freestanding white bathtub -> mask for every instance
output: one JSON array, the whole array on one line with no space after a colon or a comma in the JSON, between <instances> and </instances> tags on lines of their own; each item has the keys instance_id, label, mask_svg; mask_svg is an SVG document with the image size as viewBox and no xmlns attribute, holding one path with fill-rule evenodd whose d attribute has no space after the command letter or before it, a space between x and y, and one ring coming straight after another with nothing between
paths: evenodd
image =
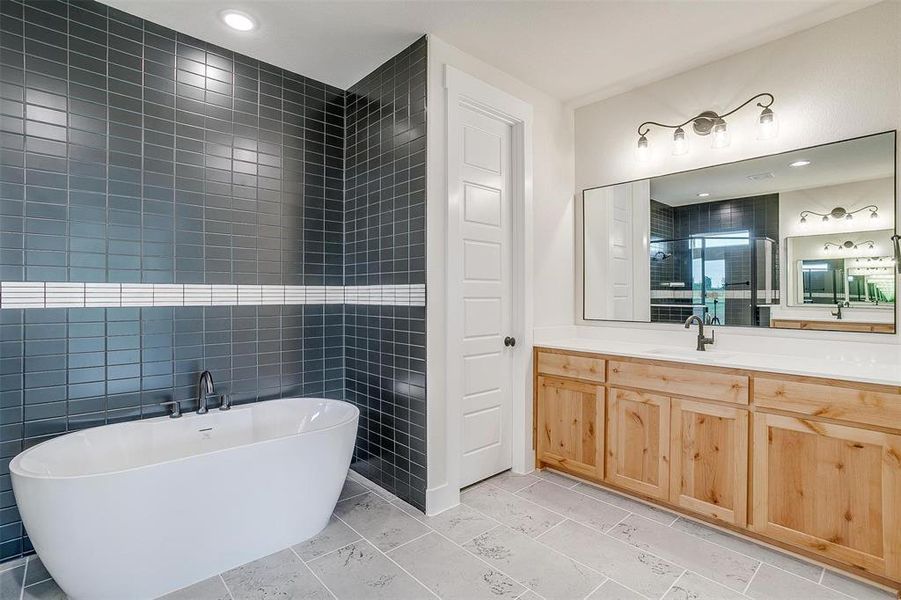
<instances>
[{"instance_id":1,"label":"freestanding white bathtub","mask_svg":"<svg viewBox=\"0 0 901 600\"><path fill-rule=\"evenodd\" d=\"M325 527L337 501L351 460L359 412L353 405L337 400L291 398L237 406L228 411L211 410L205 416L190 412L175 420L165 417L98 427L57 437L16 455L10 465L14 492L26 529L40 558L61 588L75 600L149 600L305 540Z\"/></svg>"}]
</instances>

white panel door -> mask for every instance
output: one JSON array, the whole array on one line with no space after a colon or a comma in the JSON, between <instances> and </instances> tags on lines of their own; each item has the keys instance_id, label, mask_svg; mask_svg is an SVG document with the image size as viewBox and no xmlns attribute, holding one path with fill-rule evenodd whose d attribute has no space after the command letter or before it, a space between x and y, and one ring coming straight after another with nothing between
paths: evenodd
<instances>
[{"instance_id":1,"label":"white panel door","mask_svg":"<svg viewBox=\"0 0 901 600\"><path fill-rule=\"evenodd\" d=\"M461 488L512 467L513 347L505 346L505 337L512 336L513 242L513 221L511 155L512 128L509 124L471 108L462 107L460 130L449 134L460 136L459 174L462 204L460 214L462 265L462 356L448 358L463 361L462 398L449 400L462 403L461 446Z\"/></svg>"},{"instance_id":2,"label":"white panel door","mask_svg":"<svg viewBox=\"0 0 901 600\"><path fill-rule=\"evenodd\" d=\"M608 232L609 248L607 273L610 278L608 288L609 297L608 306L612 311L611 318L618 320L631 320L633 312L633 263L634 259L632 233L632 193L631 185L614 187L612 201L608 205Z\"/></svg>"}]
</instances>

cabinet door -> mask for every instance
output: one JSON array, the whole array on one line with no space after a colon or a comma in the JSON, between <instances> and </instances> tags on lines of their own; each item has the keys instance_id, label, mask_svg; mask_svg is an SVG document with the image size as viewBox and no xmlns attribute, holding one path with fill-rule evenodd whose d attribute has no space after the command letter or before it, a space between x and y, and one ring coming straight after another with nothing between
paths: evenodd
<instances>
[{"instance_id":1,"label":"cabinet door","mask_svg":"<svg viewBox=\"0 0 901 600\"><path fill-rule=\"evenodd\" d=\"M901 436L787 416L757 413L754 420L753 469L753 530L837 560L895 579L901 577Z\"/></svg>"},{"instance_id":2,"label":"cabinet door","mask_svg":"<svg viewBox=\"0 0 901 600\"><path fill-rule=\"evenodd\" d=\"M653 497L668 499L669 479L670 398L648 393L611 388L608 409L608 433L607 480L619 486Z\"/></svg>"},{"instance_id":3,"label":"cabinet door","mask_svg":"<svg viewBox=\"0 0 901 600\"><path fill-rule=\"evenodd\" d=\"M673 398L671 402L671 437L670 454L671 458L670 501L687 509L740 526L745 526L747 514L748 434L748 411L739 408Z\"/></svg>"},{"instance_id":4,"label":"cabinet door","mask_svg":"<svg viewBox=\"0 0 901 600\"><path fill-rule=\"evenodd\" d=\"M539 377L537 421L537 458L542 464L597 480L603 478L603 469L605 389L599 386L550 377Z\"/></svg>"}]
</instances>

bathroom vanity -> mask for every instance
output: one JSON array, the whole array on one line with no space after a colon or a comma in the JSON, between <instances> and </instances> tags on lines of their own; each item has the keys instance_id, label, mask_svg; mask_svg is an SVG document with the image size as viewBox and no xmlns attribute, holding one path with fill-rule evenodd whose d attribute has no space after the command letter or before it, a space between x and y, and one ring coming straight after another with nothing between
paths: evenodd
<instances>
[{"instance_id":1,"label":"bathroom vanity","mask_svg":"<svg viewBox=\"0 0 901 600\"><path fill-rule=\"evenodd\" d=\"M901 587L901 383L888 383L899 376L876 369L868 376L833 379L825 376L790 374L791 369L773 368L764 356L756 364L751 356L620 344L629 351L617 352L617 344L598 341L547 343L534 349L534 443L537 468L550 467L732 529L894 587Z\"/></svg>"}]
</instances>

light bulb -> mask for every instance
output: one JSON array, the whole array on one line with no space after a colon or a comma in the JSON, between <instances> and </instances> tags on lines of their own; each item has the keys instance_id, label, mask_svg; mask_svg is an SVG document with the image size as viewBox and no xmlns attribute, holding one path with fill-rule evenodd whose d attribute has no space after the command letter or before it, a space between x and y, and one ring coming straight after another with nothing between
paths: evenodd
<instances>
[{"instance_id":1,"label":"light bulb","mask_svg":"<svg viewBox=\"0 0 901 600\"><path fill-rule=\"evenodd\" d=\"M778 123L774 112L768 107L763 109L759 118L758 139L763 140L771 139L776 137L778 132Z\"/></svg>"},{"instance_id":2,"label":"light bulb","mask_svg":"<svg viewBox=\"0 0 901 600\"><path fill-rule=\"evenodd\" d=\"M256 23L252 17L242 12L234 10L226 10L221 13L220 17L226 25L235 30L244 32L252 30L256 28Z\"/></svg>"},{"instance_id":3,"label":"light bulb","mask_svg":"<svg viewBox=\"0 0 901 600\"><path fill-rule=\"evenodd\" d=\"M719 118L713 129L713 148L724 148L729 146L730 140L730 136L727 127L726 122Z\"/></svg>"},{"instance_id":4,"label":"light bulb","mask_svg":"<svg viewBox=\"0 0 901 600\"><path fill-rule=\"evenodd\" d=\"M674 131L674 140L673 155L677 156L686 154L688 151L688 144L686 138L685 131L680 127Z\"/></svg>"},{"instance_id":5,"label":"light bulb","mask_svg":"<svg viewBox=\"0 0 901 600\"><path fill-rule=\"evenodd\" d=\"M649 144L646 136L642 134L638 140L637 149L637 157L640 162L647 162L650 153L649 148Z\"/></svg>"}]
</instances>

